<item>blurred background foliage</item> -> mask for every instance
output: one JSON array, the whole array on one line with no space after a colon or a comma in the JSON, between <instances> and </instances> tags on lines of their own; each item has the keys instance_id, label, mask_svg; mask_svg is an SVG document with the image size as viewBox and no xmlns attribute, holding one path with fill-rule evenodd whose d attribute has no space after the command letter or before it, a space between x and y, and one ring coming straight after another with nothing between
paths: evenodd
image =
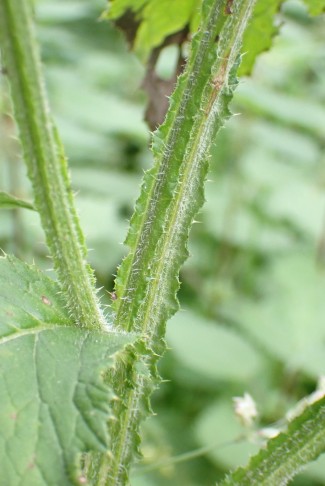
<instances>
[{"instance_id":1,"label":"blurred background foliage","mask_svg":"<svg viewBox=\"0 0 325 486\"><path fill-rule=\"evenodd\" d=\"M277 425L298 400L314 390L318 379L324 372L325 340L325 58L325 38L324 17L311 19L299 1L288 1L277 16L280 32L271 51L261 55L250 78L243 78L235 94L232 111L241 115L233 117L219 135L211 159L211 170L206 189L206 203L193 226L189 244L191 256L181 272L180 311L168 324L167 341L169 348L159 366L164 381L153 397L154 416L143 425L143 462L133 468L133 486L170 485L204 486L212 484L230 468L247 462L247 457L259 447L256 430L261 427ZM39 0L34 4L51 105L67 151L78 208L90 251L89 258L95 269L99 287L112 291L115 270L126 250L122 245L143 172L151 163L149 130L143 120L146 100L140 86L144 68L127 49L124 39L108 22L97 21L106 4L96 0ZM24 209L0 211L0 248L50 271L51 265L37 214ZM0 162L0 189L31 200L30 188L21 159L10 112L5 72L1 77ZM246 430L234 415L232 397L249 392L256 401L259 415L255 430ZM295 485L325 485L325 461L321 458L293 481ZM161 54L158 65L161 75L169 78L174 52L169 46ZM103 290L103 302L109 306L110 296ZM193 450L193 456L181 455Z\"/></svg>"}]
</instances>

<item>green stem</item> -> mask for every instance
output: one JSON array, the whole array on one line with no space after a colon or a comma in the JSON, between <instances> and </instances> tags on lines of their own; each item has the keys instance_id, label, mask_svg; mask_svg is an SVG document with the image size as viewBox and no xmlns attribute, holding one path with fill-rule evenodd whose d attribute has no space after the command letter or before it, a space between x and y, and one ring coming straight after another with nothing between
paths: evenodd
<instances>
[{"instance_id":1,"label":"green stem","mask_svg":"<svg viewBox=\"0 0 325 486\"><path fill-rule=\"evenodd\" d=\"M46 239L71 316L80 327L101 329L105 327L105 321L101 312L94 287L94 279L92 271L86 262L87 253L73 200L64 152L55 127L50 116L40 66L40 58L36 43L32 21L31 4L30 0L0 0L0 47L12 94L15 116L18 125L24 156L28 169L28 174L32 182L36 207L39 212Z\"/></svg>"},{"instance_id":2,"label":"green stem","mask_svg":"<svg viewBox=\"0 0 325 486\"><path fill-rule=\"evenodd\" d=\"M141 332L147 347L142 358L134 363L132 381L128 386L119 370L115 373L116 393L120 398L113 409L119 423L111 425L113 457L103 460L100 471L107 474L106 482L94 482L111 486L121 486L127 481L128 469L133 456L138 452L139 441L138 430L141 419L149 410L149 397L153 386L145 370L150 370L151 378L156 378L156 361L165 349L164 338L166 321L178 308L176 293L179 287L178 276L180 267L188 255L186 244L190 227L196 214L204 201L203 188L208 166L209 151L217 132L230 115L228 107L236 81L235 74L238 64L243 35L256 0L235 0L232 7L232 15L225 15L225 3L218 0L205 0L203 4L202 24L192 43L191 53L185 73L180 78L175 92L172 97L166 121L155 135L153 142L155 165L145 176L126 242L131 250L119 269L116 284L117 299L114 303L116 327L129 331ZM217 35L219 37L217 50L216 45Z\"/></svg>"}]
</instances>

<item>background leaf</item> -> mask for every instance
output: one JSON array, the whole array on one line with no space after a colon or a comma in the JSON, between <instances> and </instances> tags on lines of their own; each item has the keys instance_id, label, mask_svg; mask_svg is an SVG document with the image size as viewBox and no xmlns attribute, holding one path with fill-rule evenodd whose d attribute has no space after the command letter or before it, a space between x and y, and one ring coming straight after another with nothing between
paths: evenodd
<instances>
[{"instance_id":1,"label":"background leaf","mask_svg":"<svg viewBox=\"0 0 325 486\"><path fill-rule=\"evenodd\" d=\"M187 368L189 373L213 380L247 380L256 373L261 365L261 358L256 350L250 345L244 342L236 332L220 324L216 326L214 322L203 318L188 310L183 310L173 317L169 326L167 336L168 344L176 355L181 364Z\"/></svg>"},{"instance_id":2,"label":"background leaf","mask_svg":"<svg viewBox=\"0 0 325 486\"><path fill-rule=\"evenodd\" d=\"M274 17L284 0L257 0L254 10L253 16L250 23L250 28L246 30L244 37L242 52L243 52L243 59L239 69L239 75L243 75L250 74L257 56L271 47L273 37L277 34L277 29L274 24Z\"/></svg>"},{"instance_id":3,"label":"background leaf","mask_svg":"<svg viewBox=\"0 0 325 486\"><path fill-rule=\"evenodd\" d=\"M128 11L134 11L135 22L138 26L135 38L134 46L135 50L141 59L146 60L153 49L162 44L166 37L194 24L195 19L195 26L193 30L197 27L199 14L200 4L199 0L179 0L177 3L172 0L139 0L135 2L128 0L113 0L109 5L108 16L112 19L116 20L123 16ZM129 24L126 28L130 28Z\"/></svg>"},{"instance_id":4,"label":"background leaf","mask_svg":"<svg viewBox=\"0 0 325 486\"><path fill-rule=\"evenodd\" d=\"M292 254L278 261L269 273L264 289L264 300L258 307L248 302L242 302L232 309L235 315L240 316L240 324L249 334L253 334L264 346L283 361L288 369L302 370L306 373L313 375L317 378L324 371L325 334L323 324L323 317L325 310L323 297L325 286L323 273L315 268L310 258Z\"/></svg>"},{"instance_id":5,"label":"background leaf","mask_svg":"<svg viewBox=\"0 0 325 486\"><path fill-rule=\"evenodd\" d=\"M325 1L323 0L304 0L305 5L306 4L311 15L318 15L325 11Z\"/></svg>"}]
</instances>

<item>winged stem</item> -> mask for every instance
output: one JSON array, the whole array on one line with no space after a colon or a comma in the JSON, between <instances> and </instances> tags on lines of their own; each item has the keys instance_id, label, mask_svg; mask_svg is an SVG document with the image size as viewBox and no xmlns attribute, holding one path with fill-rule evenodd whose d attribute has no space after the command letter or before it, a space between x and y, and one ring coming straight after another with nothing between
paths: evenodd
<instances>
[{"instance_id":1,"label":"winged stem","mask_svg":"<svg viewBox=\"0 0 325 486\"><path fill-rule=\"evenodd\" d=\"M304 412L290 423L287 430L268 442L266 449L262 449L258 454L252 457L246 468L239 468L231 474L223 481L219 483L219 486L263 486L284 485L308 463L315 460L321 454L325 452L325 397L319 400L306 408Z\"/></svg>"},{"instance_id":2,"label":"winged stem","mask_svg":"<svg viewBox=\"0 0 325 486\"><path fill-rule=\"evenodd\" d=\"M216 133L230 115L228 108L236 82L235 74L239 61L243 35L256 0L234 1L231 15L227 15L225 8L226 3L218 0L205 0L203 4L202 22L199 30L192 40L190 55L185 72L179 79L176 89L170 101L170 107L165 122L155 134L153 139L154 167L145 174L140 197L137 202L126 241L131 250L119 269L116 281L115 326L120 329L141 332L145 343L145 353L133 363L132 379L126 380L123 370L117 370L115 377L117 394L120 398L115 407L115 414L119 419L118 423L111 425L113 444L112 457L103 459L101 464L102 478L107 475L106 482L95 482L111 486L123 485L127 479L129 465L139 446L138 430L141 419L149 410L149 398L152 386L146 370L150 370L151 380L156 377L156 363L164 348L165 321L178 309L176 294L179 287L178 274L181 266L188 254L186 246L190 227L197 212L204 202L203 188L208 166L209 150L214 141Z\"/></svg>"}]
</instances>

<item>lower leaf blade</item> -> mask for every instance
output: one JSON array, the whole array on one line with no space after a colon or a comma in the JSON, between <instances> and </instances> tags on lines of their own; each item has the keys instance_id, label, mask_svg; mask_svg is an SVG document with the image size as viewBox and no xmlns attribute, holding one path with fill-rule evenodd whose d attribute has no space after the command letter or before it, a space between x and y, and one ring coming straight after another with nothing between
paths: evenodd
<instances>
[{"instance_id":1,"label":"lower leaf blade","mask_svg":"<svg viewBox=\"0 0 325 486\"><path fill-rule=\"evenodd\" d=\"M0 345L0 448L2 484L18 485L84 484L78 457L83 453L91 451L106 452L109 446L109 439L107 423L111 415L109 403L113 393L103 378L102 373L114 365L114 360L128 341L128 337L115 334L97 332L85 333L76 328L59 326L30 333L6 341Z\"/></svg>"},{"instance_id":2,"label":"lower leaf blade","mask_svg":"<svg viewBox=\"0 0 325 486\"><path fill-rule=\"evenodd\" d=\"M110 442L108 423L112 417L110 404L113 394L106 375L121 358L125 359L129 352L126 348L135 339L131 335L105 331L87 331L72 324L58 286L34 266L30 266L13 257L1 257L0 262L0 470L0 484L14 486L66 486L82 484L89 484L83 472L84 455L90 456L96 453L107 453Z\"/></svg>"}]
</instances>

